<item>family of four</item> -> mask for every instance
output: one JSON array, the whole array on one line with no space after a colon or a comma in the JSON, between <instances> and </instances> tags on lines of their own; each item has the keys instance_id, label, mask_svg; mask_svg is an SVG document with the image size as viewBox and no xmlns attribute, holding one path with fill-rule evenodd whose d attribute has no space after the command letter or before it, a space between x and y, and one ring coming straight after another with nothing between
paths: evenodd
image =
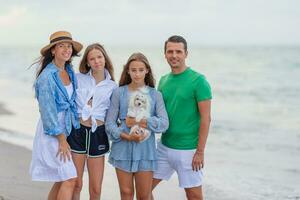
<instances>
[{"instance_id":1,"label":"family of four","mask_svg":"<svg viewBox=\"0 0 300 200\"><path fill-rule=\"evenodd\" d=\"M119 186L121 200L133 200L135 192L137 200L147 200L154 199L150 192L163 180L168 180L175 171L177 173L180 187L184 188L188 199L203 199L202 188L205 145L210 127L211 91L210 86L205 77L187 66L185 62L188 53L186 40L180 36L172 36L165 42L164 49L165 57L171 68L171 72L160 79L157 91L151 67L146 57L141 53L133 53L124 66L118 86L115 81L113 65L104 47L97 43L90 45L86 48L79 65L79 73L75 74L71 64L72 58L78 55L82 48L81 44L73 40L71 34L65 31L57 31L50 36L50 43L41 49L41 56L34 86L39 108L40 116L34 140L30 173L33 181L49 181L54 183L48 195L48 200L80 200L84 168L87 167L89 179L89 194L91 200L100 199L105 161L105 155L109 153L108 162L115 167ZM156 144L155 133L162 133L160 141Z\"/></svg>"}]
</instances>

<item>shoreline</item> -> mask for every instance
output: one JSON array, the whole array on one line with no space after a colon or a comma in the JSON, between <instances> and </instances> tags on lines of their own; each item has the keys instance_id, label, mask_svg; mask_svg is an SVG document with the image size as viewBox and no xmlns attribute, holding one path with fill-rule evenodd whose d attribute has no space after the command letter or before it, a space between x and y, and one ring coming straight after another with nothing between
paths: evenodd
<instances>
[{"instance_id":1,"label":"shoreline","mask_svg":"<svg viewBox=\"0 0 300 200\"><path fill-rule=\"evenodd\" d=\"M0 104L0 115L14 115L14 113L6 108L5 105L5 103L4 105L1 101Z\"/></svg>"}]
</instances>

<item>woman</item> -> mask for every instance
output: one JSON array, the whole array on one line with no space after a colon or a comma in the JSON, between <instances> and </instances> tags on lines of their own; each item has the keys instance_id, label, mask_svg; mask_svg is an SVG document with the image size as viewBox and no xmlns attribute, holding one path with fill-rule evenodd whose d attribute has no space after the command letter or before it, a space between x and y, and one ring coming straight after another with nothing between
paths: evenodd
<instances>
[{"instance_id":1,"label":"woman","mask_svg":"<svg viewBox=\"0 0 300 200\"><path fill-rule=\"evenodd\" d=\"M78 176L76 180L76 184L73 196L73 200L79 200L82 187L82 180L85 164L86 162L89 176L89 192L91 200L100 199L104 168L104 156L109 150L109 144L104 125L106 114L110 104L110 96L117 85L114 81L113 72L113 67L109 57L102 45L97 43L88 46L86 49L80 64L79 69L80 73L77 75L78 85L76 102L78 107L78 111L80 119L81 127L68 137L68 141L71 147L73 161L76 167Z\"/></svg>"},{"instance_id":2,"label":"woman","mask_svg":"<svg viewBox=\"0 0 300 200\"><path fill-rule=\"evenodd\" d=\"M151 187L153 172L156 168L155 137L154 133L164 132L168 127L168 119L163 100L160 92L156 91L154 87L154 80L151 68L147 59L142 53L133 53L129 58L123 70L119 84L119 88L115 89L112 95L111 104L107 115L106 126L106 130L112 143L111 152L109 158L109 162L115 167L120 189L121 199L133 199L134 195L134 184L135 186L137 199L142 200L151 198ZM131 96L141 92L150 99L150 117L138 121L133 117L127 117L128 106ZM142 128L149 130L151 134L149 138L145 139L146 135L137 133L138 131L134 131L130 134L130 128L137 125Z\"/></svg>"},{"instance_id":3,"label":"woman","mask_svg":"<svg viewBox=\"0 0 300 200\"><path fill-rule=\"evenodd\" d=\"M73 40L71 34L65 31L59 31L54 33L50 37L50 44L41 49L40 69L37 72L35 84L35 91L41 117L38 123L33 145L32 158L30 171L33 181L48 181L55 182L48 196L48 200L71 200L73 191L75 185L76 169L71 158L70 148L66 138L75 128L79 128L79 123L77 115L77 108L75 102L76 93L74 91L77 87L74 73L71 64L71 58L76 55L82 48L81 44Z\"/></svg>"}]
</instances>

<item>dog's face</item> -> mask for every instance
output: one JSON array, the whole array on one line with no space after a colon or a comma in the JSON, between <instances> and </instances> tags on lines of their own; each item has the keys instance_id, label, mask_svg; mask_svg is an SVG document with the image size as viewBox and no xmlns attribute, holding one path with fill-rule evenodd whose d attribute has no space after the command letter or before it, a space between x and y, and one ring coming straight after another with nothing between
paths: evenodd
<instances>
[{"instance_id":1,"label":"dog's face","mask_svg":"<svg viewBox=\"0 0 300 200\"><path fill-rule=\"evenodd\" d=\"M139 128L135 131L136 133L137 134L145 134L145 130L143 128Z\"/></svg>"},{"instance_id":2,"label":"dog's face","mask_svg":"<svg viewBox=\"0 0 300 200\"><path fill-rule=\"evenodd\" d=\"M141 94L138 93L134 98L134 106L137 107L142 108L146 108L147 104L147 97L145 95Z\"/></svg>"}]
</instances>

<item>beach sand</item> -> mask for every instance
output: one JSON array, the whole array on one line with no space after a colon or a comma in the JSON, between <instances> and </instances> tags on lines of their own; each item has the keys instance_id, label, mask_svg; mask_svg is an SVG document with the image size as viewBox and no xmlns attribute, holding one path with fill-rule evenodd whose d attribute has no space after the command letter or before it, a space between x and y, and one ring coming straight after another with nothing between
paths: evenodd
<instances>
[{"instance_id":1,"label":"beach sand","mask_svg":"<svg viewBox=\"0 0 300 200\"><path fill-rule=\"evenodd\" d=\"M47 199L47 195L51 187L52 183L40 182L32 182L29 173L29 167L31 159L31 151L25 148L0 141L0 164L1 168L0 173L0 200L42 200ZM155 199L162 200L166 199L179 200L186 199L185 196L184 191L178 187L177 177L174 174L169 182L163 182L155 189L154 194ZM114 169L110 164L106 162L104 178L103 182L101 200L115 200L120 199L118 184ZM204 186L205 199L207 200L224 199L229 199L221 193L208 185ZM88 184L87 173L84 174L84 187L81 196L82 200L88 200Z\"/></svg>"},{"instance_id":2,"label":"beach sand","mask_svg":"<svg viewBox=\"0 0 300 200\"><path fill-rule=\"evenodd\" d=\"M37 200L42 200L47 199L47 195L51 184L43 182L32 182L29 173L29 166L31 158L31 151L24 148L6 143L0 141L0 175L0 200L28 200L32 199Z\"/></svg>"},{"instance_id":3,"label":"beach sand","mask_svg":"<svg viewBox=\"0 0 300 200\"><path fill-rule=\"evenodd\" d=\"M13 112L12 112L5 107L3 103L0 102L0 115L13 115Z\"/></svg>"},{"instance_id":4,"label":"beach sand","mask_svg":"<svg viewBox=\"0 0 300 200\"><path fill-rule=\"evenodd\" d=\"M47 195L51 187L52 183L40 182L32 182L29 173L29 167L31 159L31 151L25 148L0 141L0 164L1 168L0 173L0 200L37 200L41 199L42 200L47 199ZM119 190L117 180L114 169L111 165L106 162L105 172L103 184L102 189L102 199L107 200L111 200L120 199L119 194ZM154 194L157 198L155 199L167 199L171 197L171 199L184 199L184 192L177 188L168 187L168 182L161 184L157 189ZM81 195L83 200L88 199L88 188L87 173L85 173L84 180L85 187L84 187Z\"/></svg>"},{"instance_id":5,"label":"beach sand","mask_svg":"<svg viewBox=\"0 0 300 200\"><path fill-rule=\"evenodd\" d=\"M24 143L24 139L26 139L28 148L21 146L13 145L15 144L19 144L18 139L21 135L14 131L8 130L0 126L0 134L4 135L4 140L12 143L4 142L0 140L0 200L42 200L46 199L49 191L53 183L41 182L32 182L29 173L29 169L31 158L31 150L27 149L32 145L32 138L23 138L20 144ZM164 181L160 183L153 193L155 199L160 200L168 199L177 200L186 199L184 190L178 187L177 175L173 175L169 181ZM118 183L114 168L107 162L107 157L106 155L105 169L101 197L102 200L115 200L120 199ZM221 199L226 200L233 199L228 197L221 191L217 190L210 185L206 184L204 186L204 194L206 200L210 200ZM88 173L84 172L84 186L81 195L81 200L85 200L89 199L88 188ZM7 115L14 116L14 113L7 109L0 101L0 115Z\"/></svg>"}]
</instances>

